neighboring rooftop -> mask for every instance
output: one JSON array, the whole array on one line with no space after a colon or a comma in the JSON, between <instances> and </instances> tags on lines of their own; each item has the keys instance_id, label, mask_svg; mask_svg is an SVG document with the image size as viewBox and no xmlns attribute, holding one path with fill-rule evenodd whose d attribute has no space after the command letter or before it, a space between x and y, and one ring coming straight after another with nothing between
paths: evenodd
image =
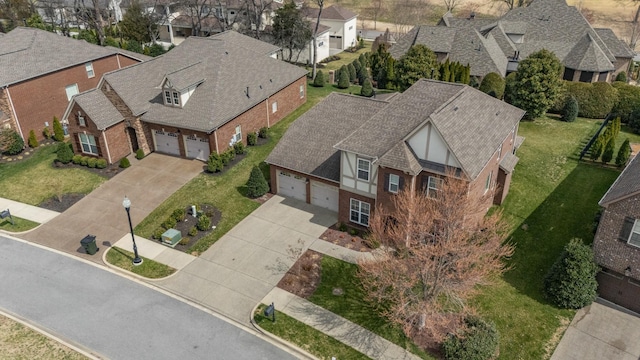
<instances>
[{"instance_id":1,"label":"neighboring rooftop","mask_svg":"<svg viewBox=\"0 0 640 360\"><path fill-rule=\"evenodd\" d=\"M628 197L634 195L640 194L640 156L636 155L626 167L613 184L608 190L600 201L599 204L604 207Z\"/></svg>"},{"instance_id":2,"label":"neighboring rooftop","mask_svg":"<svg viewBox=\"0 0 640 360\"><path fill-rule=\"evenodd\" d=\"M321 14L321 19L326 20L339 20L346 21L357 17L356 13L348 9L341 7L337 5L333 5L326 8L324 8ZM306 13L307 17L313 18L317 18L319 10L318 8L307 8Z\"/></svg>"},{"instance_id":3,"label":"neighboring rooftop","mask_svg":"<svg viewBox=\"0 0 640 360\"><path fill-rule=\"evenodd\" d=\"M124 118L120 112L115 108L102 91L96 89L92 89L75 96L76 101L96 125L99 130L103 130L123 120Z\"/></svg>"}]
</instances>

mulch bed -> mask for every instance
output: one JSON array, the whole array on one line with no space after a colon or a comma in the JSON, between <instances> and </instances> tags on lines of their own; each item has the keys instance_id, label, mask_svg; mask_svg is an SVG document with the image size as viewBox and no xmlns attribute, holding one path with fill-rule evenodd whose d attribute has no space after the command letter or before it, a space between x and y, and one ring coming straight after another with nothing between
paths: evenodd
<instances>
[{"instance_id":1,"label":"mulch bed","mask_svg":"<svg viewBox=\"0 0 640 360\"><path fill-rule=\"evenodd\" d=\"M198 221L197 218L191 215L191 207L189 206L185 208L185 213L186 215L184 220L177 223L173 228L181 232L182 236L182 240L173 248L175 249L189 254L189 250L197 241L206 236L216 229L212 228L218 225L222 216L221 212L213 206L208 204L201 204L199 207L200 211L209 216L211 222L211 226L208 230L202 231L198 231L196 235L193 236L189 235L189 231L195 226L196 226Z\"/></svg>"},{"instance_id":2,"label":"mulch bed","mask_svg":"<svg viewBox=\"0 0 640 360\"><path fill-rule=\"evenodd\" d=\"M63 212L65 211L85 196L84 194L78 193L66 193L68 194L63 194L59 197L55 196L44 201L37 206L39 207L59 212Z\"/></svg>"},{"instance_id":3,"label":"mulch bed","mask_svg":"<svg viewBox=\"0 0 640 360\"><path fill-rule=\"evenodd\" d=\"M57 144L54 140L48 139L40 142L38 148L34 148L34 149L27 147L21 152L18 154L14 155L0 154L0 163L11 163L29 159L37 150L44 146L49 146Z\"/></svg>"},{"instance_id":4,"label":"mulch bed","mask_svg":"<svg viewBox=\"0 0 640 360\"><path fill-rule=\"evenodd\" d=\"M357 251L364 252L368 252L373 250L361 236L356 235L352 235L348 232L344 232L339 230L339 224L335 224L327 229L320 237L320 239L324 240L343 247Z\"/></svg>"},{"instance_id":5,"label":"mulch bed","mask_svg":"<svg viewBox=\"0 0 640 360\"><path fill-rule=\"evenodd\" d=\"M321 279L321 260L323 255L312 250L307 250L296 262L289 270L277 285L277 287L306 299L314 293Z\"/></svg>"},{"instance_id":6,"label":"mulch bed","mask_svg":"<svg viewBox=\"0 0 640 360\"><path fill-rule=\"evenodd\" d=\"M89 166L84 166L70 162L68 164L64 164L55 160L52 165L55 168L65 169L76 168L85 170L104 177L110 179L125 169L119 167L118 163L107 165L107 167L103 169L93 168L87 167Z\"/></svg>"},{"instance_id":7,"label":"mulch bed","mask_svg":"<svg viewBox=\"0 0 640 360\"><path fill-rule=\"evenodd\" d=\"M273 194L269 192L268 192L258 198L252 199L260 204L263 204L273 197Z\"/></svg>"}]
</instances>

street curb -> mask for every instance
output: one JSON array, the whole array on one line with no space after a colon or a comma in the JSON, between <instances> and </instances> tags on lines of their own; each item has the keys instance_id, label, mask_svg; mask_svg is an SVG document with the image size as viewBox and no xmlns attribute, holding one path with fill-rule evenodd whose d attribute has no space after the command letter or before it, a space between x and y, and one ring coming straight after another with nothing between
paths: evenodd
<instances>
[{"instance_id":1,"label":"street curb","mask_svg":"<svg viewBox=\"0 0 640 360\"><path fill-rule=\"evenodd\" d=\"M103 252L102 257L102 262L108 267L122 273L128 275L126 276L131 276L143 281L150 281L150 282L166 280L176 275L181 270L173 268L177 271L169 275L161 278L149 278L136 274L125 269L119 267L110 263L106 260L106 256L107 252L111 250L114 246L112 245L107 248L107 250ZM152 259L148 260L156 261ZM163 264L167 266L169 265Z\"/></svg>"}]
</instances>

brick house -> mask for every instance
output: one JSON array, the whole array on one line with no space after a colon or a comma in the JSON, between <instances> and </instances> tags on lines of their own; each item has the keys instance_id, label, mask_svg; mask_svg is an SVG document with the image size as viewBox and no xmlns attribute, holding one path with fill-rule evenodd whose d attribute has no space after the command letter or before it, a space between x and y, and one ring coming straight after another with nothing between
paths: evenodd
<instances>
[{"instance_id":1,"label":"brick house","mask_svg":"<svg viewBox=\"0 0 640 360\"><path fill-rule=\"evenodd\" d=\"M640 156L636 155L599 202L603 210L593 244L596 262L601 266L602 270L597 277L599 285L599 296L636 312L640 312Z\"/></svg>"},{"instance_id":2,"label":"brick house","mask_svg":"<svg viewBox=\"0 0 640 360\"><path fill-rule=\"evenodd\" d=\"M278 49L272 45L232 31L228 31L207 38L191 37L169 52L146 62L105 74L96 89L84 92L73 97L63 117L68 122L75 153L104 158L111 164L141 148L145 154L153 151L206 161L212 151L220 153L239 141L246 143L247 134L276 123L306 101L306 70L275 59L270 55Z\"/></svg>"},{"instance_id":3,"label":"brick house","mask_svg":"<svg viewBox=\"0 0 640 360\"><path fill-rule=\"evenodd\" d=\"M150 57L110 47L102 47L37 29L18 27L0 38L0 128L13 128L26 140L33 129L38 140L43 140L43 129L47 126L52 134L53 116L61 118L70 99L74 94L94 88L104 73L141 62Z\"/></svg>"},{"instance_id":4,"label":"brick house","mask_svg":"<svg viewBox=\"0 0 640 360\"><path fill-rule=\"evenodd\" d=\"M387 100L380 100L349 95L333 93L298 119L290 128L266 160L271 166L271 188L273 193L295 198L338 212L339 221L358 226L368 226L368 220L375 206L388 207L390 197L404 189L434 193L438 191L440 181L452 170L469 184L469 196L482 197L487 209L493 204L500 204L508 194L512 172L518 160L514 152L524 139L517 135L519 122L525 112L465 85L428 80L420 80L402 94L398 94Z\"/></svg>"},{"instance_id":5,"label":"brick house","mask_svg":"<svg viewBox=\"0 0 640 360\"><path fill-rule=\"evenodd\" d=\"M554 53L564 65L563 80L586 82L613 81L618 72L627 71L634 55L633 51L608 28L593 28L576 7L567 5L566 0L533 0L529 6L514 8L498 19L478 19L473 14L465 18L454 18L451 13L445 14L436 26L417 25L391 47L390 52L394 58L398 59L408 51L410 47L416 44L422 44L433 50L440 61L450 60L470 65L471 75L481 78L492 71L506 77L508 73L516 71L519 61L542 49L546 49Z\"/></svg>"}]
</instances>

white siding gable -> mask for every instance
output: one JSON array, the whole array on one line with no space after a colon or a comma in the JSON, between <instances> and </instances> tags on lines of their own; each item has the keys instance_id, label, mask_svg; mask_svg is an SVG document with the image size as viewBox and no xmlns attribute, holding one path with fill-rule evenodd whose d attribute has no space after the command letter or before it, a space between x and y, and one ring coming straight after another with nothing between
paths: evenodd
<instances>
[{"instance_id":1,"label":"white siding gable","mask_svg":"<svg viewBox=\"0 0 640 360\"><path fill-rule=\"evenodd\" d=\"M434 128L430 122L427 122L409 138L408 142L414 152L420 159L440 164L461 168L461 167L454 155L447 146L442 137L435 127Z\"/></svg>"},{"instance_id":2,"label":"white siding gable","mask_svg":"<svg viewBox=\"0 0 640 360\"><path fill-rule=\"evenodd\" d=\"M357 156L356 154L342 151L341 156L341 178L340 187L351 192L358 193L370 197L375 197L377 189L378 166L369 158ZM369 174L369 180L367 181L358 178L358 159L368 160L370 161Z\"/></svg>"}]
</instances>

